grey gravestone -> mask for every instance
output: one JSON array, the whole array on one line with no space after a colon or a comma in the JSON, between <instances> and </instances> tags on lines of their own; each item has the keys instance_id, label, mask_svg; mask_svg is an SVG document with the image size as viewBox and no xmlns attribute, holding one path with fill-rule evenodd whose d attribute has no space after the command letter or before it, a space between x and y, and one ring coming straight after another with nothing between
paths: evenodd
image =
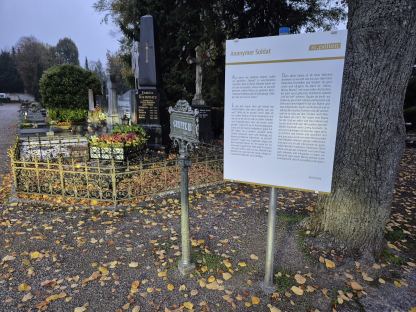
<instances>
[{"instance_id":1,"label":"grey gravestone","mask_svg":"<svg viewBox=\"0 0 416 312\"><path fill-rule=\"evenodd\" d=\"M92 89L88 89L88 97L89 107L89 111L93 111L95 109L94 98L93 90Z\"/></svg>"},{"instance_id":2,"label":"grey gravestone","mask_svg":"<svg viewBox=\"0 0 416 312\"><path fill-rule=\"evenodd\" d=\"M120 123L119 113L118 112L117 97L116 88L114 82L113 82L110 77L107 81L108 95L108 110L107 123L110 127L110 128L114 125Z\"/></svg>"}]
</instances>

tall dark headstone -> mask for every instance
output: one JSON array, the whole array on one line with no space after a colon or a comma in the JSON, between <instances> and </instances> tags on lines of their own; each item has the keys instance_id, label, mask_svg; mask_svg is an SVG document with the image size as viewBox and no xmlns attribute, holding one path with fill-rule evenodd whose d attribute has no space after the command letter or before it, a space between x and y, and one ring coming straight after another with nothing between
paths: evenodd
<instances>
[{"instance_id":1,"label":"tall dark headstone","mask_svg":"<svg viewBox=\"0 0 416 312\"><path fill-rule=\"evenodd\" d=\"M141 16L140 25L140 33L139 56L138 65L139 63L139 73L137 99L138 108L137 113L137 122L142 125L149 135L149 145L154 146L161 146L162 142L162 129L160 121L160 93L158 89L159 84L157 51L155 26L153 17L151 15Z\"/></svg>"}]
</instances>

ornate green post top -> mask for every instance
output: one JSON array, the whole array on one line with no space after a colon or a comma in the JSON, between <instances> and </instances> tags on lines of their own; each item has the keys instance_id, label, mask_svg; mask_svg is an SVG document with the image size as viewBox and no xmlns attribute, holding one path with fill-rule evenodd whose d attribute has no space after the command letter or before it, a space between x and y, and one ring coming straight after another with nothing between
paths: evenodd
<instances>
[{"instance_id":1,"label":"ornate green post top","mask_svg":"<svg viewBox=\"0 0 416 312\"><path fill-rule=\"evenodd\" d=\"M174 107L169 107L170 119L170 133L169 137L173 140L174 145L179 147L181 154L181 149L184 149L184 152L187 153L193 149L199 142L199 117L198 119L199 111L196 109L192 109L189 103L185 100L179 100Z\"/></svg>"}]
</instances>

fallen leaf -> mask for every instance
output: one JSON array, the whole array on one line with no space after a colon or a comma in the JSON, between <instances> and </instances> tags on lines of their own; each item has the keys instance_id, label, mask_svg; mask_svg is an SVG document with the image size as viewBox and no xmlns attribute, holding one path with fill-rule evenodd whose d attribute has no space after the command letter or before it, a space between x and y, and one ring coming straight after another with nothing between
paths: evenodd
<instances>
[{"instance_id":1,"label":"fallen leaf","mask_svg":"<svg viewBox=\"0 0 416 312\"><path fill-rule=\"evenodd\" d=\"M254 254L251 254L250 257L250 259L254 260L258 260L258 256Z\"/></svg>"},{"instance_id":2,"label":"fallen leaf","mask_svg":"<svg viewBox=\"0 0 416 312\"><path fill-rule=\"evenodd\" d=\"M20 301L25 302L33 298L33 296L30 292L26 294L25 294L22 299L22 300Z\"/></svg>"},{"instance_id":3,"label":"fallen leaf","mask_svg":"<svg viewBox=\"0 0 416 312\"><path fill-rule=\"evenodd\" d=\"M270 304L267 305L270 311L271 312L281 312L281 310L276 307L275 307Z\"/></svg>"},{"instance_id":4,"label":"fallen leaf","mask_svg":"<svg viewBox=\"0 0 416 312\"><path fill-rule=\"evenodd\" d=\"M167 271L166 270L164 271L158 272L158 276L161 277L166 277L167 275Z\"/></svg>"},{"instance_id":5,"label":"fallen leaf","mask_svg":"<svg viewBox=\"0 0 416 312\"><path fill-rule=\"evenodd\" d=\"M241 267L245 267L248 265L244 262L240 262L237 264Z\"/></svg>"},{"instance_id":6,"label":"fallen leaf","mask_svg":"<svg viewBox=\"0 0 416 312\"><path fill-rule=\"evenodd\" d=\"M351 281L351 288L354 290L358 291L362 291L363 289L363 288L360 284L355 281Z\"/></svg>"},{"instance_id":7,"label":"fallen leaf","mask_svg":"<svg viewBox=\"0 0 416 312\"><path fill-rule=\"evenodd\" d=\"M325 260L325 266L329 269L333 269L335 268L335 264L332 260L326 259Z\"/></svg>"},{"instance_id":8,"label":"fallen leaf","mask_svg":"<svg viewBox=\"0 0 416 312\"><path fill-rule=\"evenodd\" d=\"M130 262L129 265L130 268L134 268L138 267L139 263L137 262Z\"/></svg>"},{"instance_id":9,"label":"fallen leaf","mask_svg":"<svg viewBox=\"0 0 416 312\"><path fill-rule=\"evenodd\" d=\"M136 305L136 306L133 307L132 312L140 312L140 307Z\"/></svg>"},{"instance_id":10,"label":"fallen leaf","mask_svg":"<svg viewBox=\"0 0 416 312\"><path fill-rule=\"evenodd\" d=\"M105 276L109 274L109 271L106 267L100 266L98 269L103 276Z\"/></svg>"},{"instance_id":11,"label":"fallen leaf","mask_svg":"<svg viewBox=\"0 0 416 312\"><path fill-rule=\"evenodd\" d=\"M222 274L223 279L225 280L229 280L232 276L230 273L226 272Z\"/></svg>"},{"instance_id":12,"label":"fallen leaf","mask_svg":"<svg viewBox=\"0 0 416 312\"><path fill-rule=\"evenodd\" d=\"M55 301L59 299L65 298L68 295L64 292L60 292L62 293L52 295L48 297L45 299L47 302L51 302Z\"/></svg>"},{"instance_id":13,"label":"fallen leaf","mask_svg":"<svg viewBox=\"0 0 416 312\"><path fill-rule=\"evenodd\" d=\"M25 283L21 283L18 287L18 291L23 292L30 291L31 289L31 287L29 285Z\"/></svg>"},{"instance_id":14,"label":"fallen leaf","mask_svg":"<svg viewBox=\"0 0 416 312\"><path fill-rule=\"evenodd\" d=\"M8 256L3 257L2 261L4 262L8 261L12 261L16 259L16 257L10 255L6 255Z\"/></svg>"},{"instance_id":15,"label":"fallen leaf","mask_svg":"<svg viewBox=\"0 0 416 312\"><path fill-rule=\"evenodd\" d=\"M300 284L304 284L306 282L306 278L303 276L299 274L296 274L294 277L297 283Z\"/></svg>"},{"instance_id":16,"label":"fallen leaf","mask_svg":"<svg viewBox=\"0 0 416 312\"><path fill-rule=\"evenodd\" d=\"M302 288L296 286L292 286L291 288L292 292L299 296L302 296L304 293L303 289L300 289Z\"/></svg>"},{"instance_id":17,"label":"fallen leaf","mask_svg":"<svg viewBox=\"0 0 416 312\"><path fill-rule=\"evenodd\" d=\"M32 252L30 254L31 259L37 259L41 257L42 255L40 252L36 251Z\"/></svg>"},{"instance_id":18,"label":"fallen leaf","mask_svg":"<svg viewBox=\"0 0 416 312\"><path fill-rule=\"evenodd\" d=\"M137 293L138 291L139 286L140 288L140 281L136 280L134 281L133 281L131 286L130 293L133 294Z\"/></svg>"},{"instance_id":19,"label":"fallen leaf","mask_svg":"<svg viewBox=\"0 0 416 312\"><path fill-rule=\"evenodd\" d=\"M193 304L191 302L187 301L188 302L183 303L183 305L186 309L191 310L193 309Z\"/></svg>"},{"instance_id":20,"label":"fallen leaf","mask_svg":"<svg viewBox=\"0 0 416 312\"><path fill-rule=\"evenodd\" d=\"M173 284L169 284L168 283L167 288L169 291L173 291L175 287L174 286Z\"/></svg>"},{"instance_id":21,"label":"fallen leaf","mask_svg":"<svg viewBox=\"0 0 416 312\"><path fill-rule=\"evenodd\" d=\"M256 297L257 296L252 296L251 299L251 303L254 305L258 305L260 302L260 298Z\"/></svg>"}]
</instances>

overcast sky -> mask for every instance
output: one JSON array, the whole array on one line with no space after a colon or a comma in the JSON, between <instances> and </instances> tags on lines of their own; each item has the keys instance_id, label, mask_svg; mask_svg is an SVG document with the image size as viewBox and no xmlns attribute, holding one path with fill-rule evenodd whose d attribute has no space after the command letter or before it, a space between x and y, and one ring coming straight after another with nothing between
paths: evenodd
<instances>
[{"instance_id":1,"label":"overcast sky","mask_svg":"<svg viewBox=\"0 0 416 312\"><path fill-rule=\"evenodd\" d=\"M0 0L0 50L5 49L9 49L16 44L20 37L33 35L40 41L52 45L56 45L59 39L66 37L71 38L78 47L80 59L80 64L84 65L85 57L92 61L100 60L105 66L106 60L106 55L107 49L114 53L119 47L118 39L121 37L115 25L101 23L103 16L97 13L92 7L95 0Z\"/></svg>"}]
</instances>

